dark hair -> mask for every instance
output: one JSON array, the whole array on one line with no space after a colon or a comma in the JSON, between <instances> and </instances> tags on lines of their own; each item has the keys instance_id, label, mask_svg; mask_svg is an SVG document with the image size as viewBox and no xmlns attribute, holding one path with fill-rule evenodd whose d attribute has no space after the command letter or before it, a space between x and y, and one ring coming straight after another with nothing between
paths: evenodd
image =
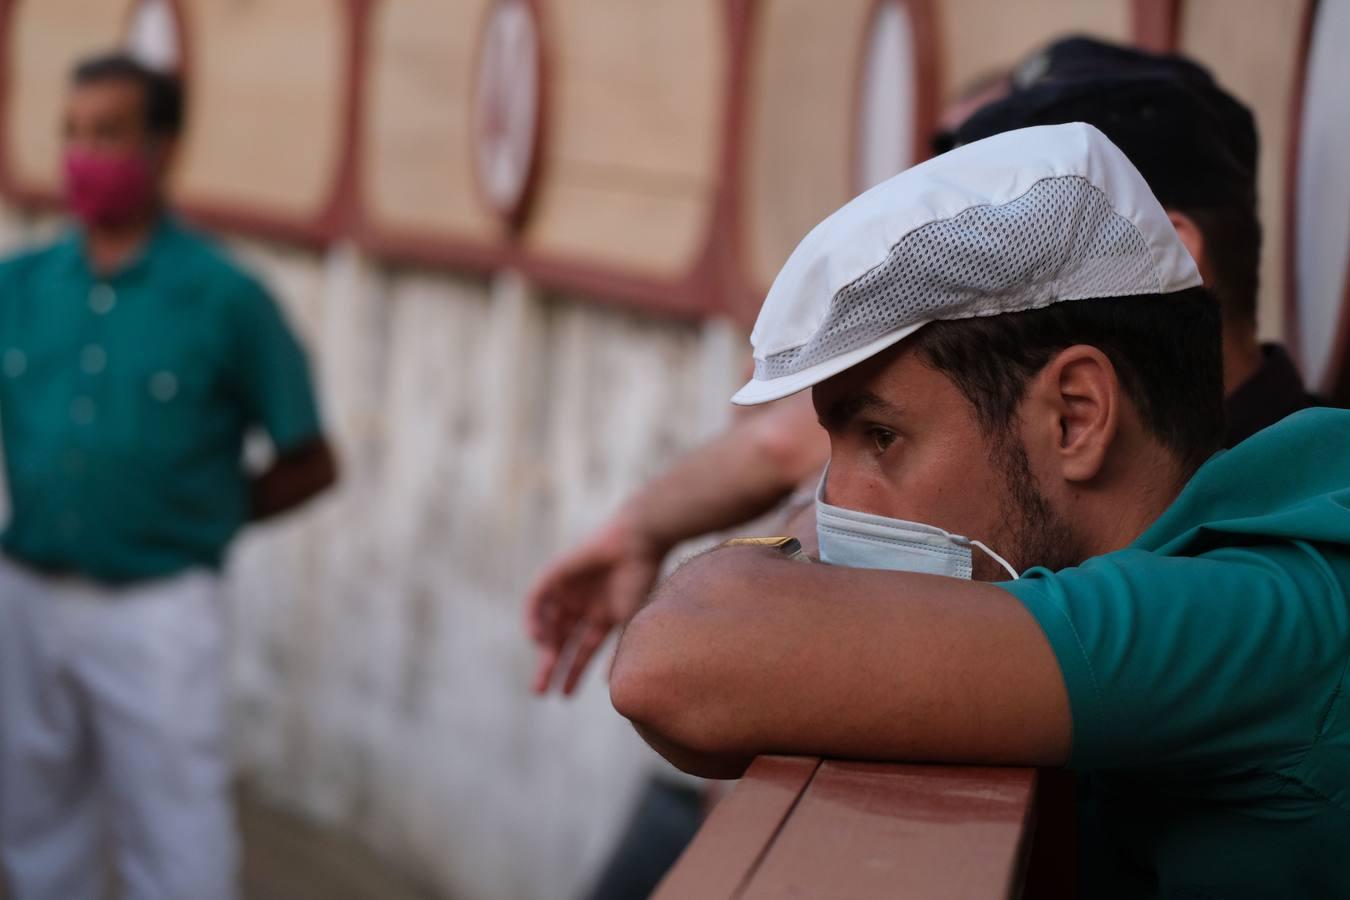
<instances>
[{"instance_id":1,"label":"dark hair","mask_svg":"<svg viewBox=\"0 0 1350 900\"><path fill-rule=\"evenodd\" d=\"M79 86L113 80L125 80L134 82L141 88L144 99L145 122L148 132L158 137L175 137L181 132L184 114L181 81L177 76L152 69L125 52L117 51L84 59L74 67L71 78L72 85Z\"/></svg>"},{"instance_id":2,"label":"dark hair","mask_svg":"<svg viewBox=\"0 0 1350 900\"><path fill-rule=\"evenodd\" d=\"M1126 395L1137 409L1144 425L1161 444L1175 452L1187 477L1220 446L1224 430L1220 317L1216 302L1206 290L1198 287L1175 293L1062 302L1026 312L930 323L911 338L926 363L949 377L972 405L983 430L991 436L1005 436L1023 398L1028 381L1059 352L1078 343L1098 348L1111 360Z\"/></svg>"},{"instance_id":3,"label":"dark hair","mask_svg":"<svg viewBox=\"0 0 1350 900\"><path fill-rule=\"evenodd\" d=\"M1204 239L1205 255L1209 263L1211 282L1208 286L1218 301L1225 321L1255 325L1257 316L1262 229L1255 208L1247 205L1212 207L1189 207L1180 205L1174 208L1193 220Z\"/></svg>"}]
</instances>

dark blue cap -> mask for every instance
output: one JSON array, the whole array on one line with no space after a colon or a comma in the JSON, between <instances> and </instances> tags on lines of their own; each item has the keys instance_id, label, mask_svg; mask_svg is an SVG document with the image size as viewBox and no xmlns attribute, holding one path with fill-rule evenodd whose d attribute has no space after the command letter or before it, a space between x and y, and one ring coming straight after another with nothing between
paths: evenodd
<instances>
[{"instance_id":1,"label":"dark blue cap","mask_svg":"<svg viewBox=\"0 0 1350 900\"><path fill-rule=\"evenodd\" d=\"M1021 63L1011 74L1009 95L978 110L956 130L956 143L967 143L1017 128L1080 121L1096 126L1127 155L1165 207L1184 208L1227 206L1255 207L1259 143L1254 119L1250 109L1220 87L1207 69L1180 55L1151 53L1079 36L1058 40Z\"/></svg>"}]
</instances>

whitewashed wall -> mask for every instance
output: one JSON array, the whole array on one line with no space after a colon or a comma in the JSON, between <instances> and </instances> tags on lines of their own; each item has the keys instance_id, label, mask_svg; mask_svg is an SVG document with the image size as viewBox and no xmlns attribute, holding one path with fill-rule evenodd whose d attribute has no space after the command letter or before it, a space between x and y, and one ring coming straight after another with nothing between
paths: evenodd
<instances>
[{"instance_id":1,"label":"whitewashed wall","mask_svg":"<svg viewBox=\"0 0 1350 900\"><path fill-rule=\"evenodd\" d=\"M253 529L238 543L228 573L235 632L234 670L237 750L242 772L278 803L355 831L414 876L458 899L565 900L583 890L623 824L640 777L656 768L656 760L612 709L598 672L575 701L535 700L527 692L533 657L520 627L522 592L545 559L601 521L626 491L726 421L727 399L745 362L742 338L724 325L693 326L618 312L590 303L534 294L507 275L490 281L384 268L341 246L323 255L273 245L239 243L238 254L273 287L308 342L343 469L342 488L290 519ZM9 214L0 218L0 248L7 249L33 233L34 225Z\"/></svg>"}]
</instances>

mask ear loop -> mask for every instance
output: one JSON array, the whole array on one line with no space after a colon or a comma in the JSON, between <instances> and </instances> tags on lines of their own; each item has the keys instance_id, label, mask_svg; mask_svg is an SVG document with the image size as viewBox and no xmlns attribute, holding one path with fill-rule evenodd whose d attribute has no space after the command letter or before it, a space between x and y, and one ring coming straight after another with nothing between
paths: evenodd
<instances>
[{"instance_id":1,"label":"mask ear loop","mask_svg":"<svg viewBox=\"0 0 1350 900\"><path fill-rule=\"evenodd\" d=\"M1019 580L1020 574L1006 560L983 543L977 540L971 540L970 545L977 547L996 562L1010 575L1013 580Z\"/></svg>"}]
</instances>

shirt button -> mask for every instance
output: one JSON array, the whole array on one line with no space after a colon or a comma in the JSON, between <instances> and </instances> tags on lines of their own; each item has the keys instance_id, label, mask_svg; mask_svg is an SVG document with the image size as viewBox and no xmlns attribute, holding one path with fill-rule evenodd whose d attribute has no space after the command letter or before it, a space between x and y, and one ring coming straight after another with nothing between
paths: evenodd
<instances>
[{"instance_id":1,"label":"shirt button","mask_svg":"<svg viewBox=\"0 0 1350 900\"><path fill-rule=\"evenodd\" d=\"M88 300L90 309L96 314L104 315L112 311L116 304L116 293L110 285L100 283L93 286L90 290Z\"/></svg>"},{"instance_id":2,"label":"shirt button","mask_svg":"<svg viewBox=\"0 0 1350 900\"><path fill-rule=\"evenodd\" d=\"M175 373L168 371L159 371L152 376L149 385L150 393L154 399L166 403L172 400L178 393L178 383Z\"/></svg>"},{"instance_id":3,"label":"shirt button","mask_svg":"<svg viewBox=\"0 0 1350 900\"><path fill-rule=\"evenodd\" d=\"M59 518L59 522L58 526L62 536L68 539L72 539L79 536L82 530L82 521L78 514L71 512L65 512Z\"/></svg>"},{"instance_id":4,"label":"shirt button","mask_svg":"<svg viewBox=\"0 0 1350 900\"><path fill-rule=\"evenodd\" d=\"M100 346L95 344L85 345L81 352L81 368L86 374L93 375L100 374L105 369L107 362L107 352Z\"/></svg>"},{"instance_id":5,"label":"shirt button","mask_svg":"<svg viewBox=\"0 0 1350 900\"><path fill-rule=\"evenodd\" d=\"M93 400L86 396L78 396L71 402L70 413L72 421L78 425L89 425L94 421L96 412Z\"/></svg>"},{"instance_id":6,"label":"shirt button","mask_svg":"<svg viewBox=\"0 0 1350 900\"><path fill-rule=\"evenodd\" d=\"M81 451L72 449L66 451L63 455L63 463L66 473L71 476L79 476L85 473L85 456Z\"/></svg>"},{"instance_id":7,"label":"shirt button","mask_svg":"<svg viewBox=\"0 0 1350 900\"><path fill-rule=\"evenodd\" d=\"M16 378L25 373L27 366L27 358L24 352L16 348L10 348L4 352L2 367L5 375L11 378Z\"/></svg>"}]
</instances>

